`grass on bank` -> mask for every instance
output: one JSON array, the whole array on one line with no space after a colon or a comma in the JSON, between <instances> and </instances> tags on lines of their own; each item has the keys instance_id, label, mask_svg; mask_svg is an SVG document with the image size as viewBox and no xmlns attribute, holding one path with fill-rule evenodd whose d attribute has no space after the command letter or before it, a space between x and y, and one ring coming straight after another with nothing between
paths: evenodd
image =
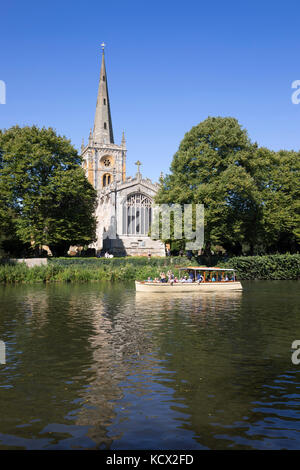
<instances>
[{"instance_id":1,"label":"grass on bank","mask_svg":"<svg viewBox=\"0 0 300 470\"><path fill-rule=\"evenodd\" d=\"M157 267L147 266L135 267L129 264L121 267L117 267L105 266L101 267L71 266L67 267L63 266L56 266L50 263L46 266L38 266L29 268L23 263L15 265L8 265L0 266L0 283L14 283L51 282L76 282L99 281L121 281L139 279L146 279L149 277L157 277L159 273ZM178 269L172 271L178 275Z\"/></svg>"},{"instance_id":2,"label":"grass on bank","mask_svg":"<svg viewBox=\"0 0 300 470\"><path fill-rule=\"evenodd\" d=\"M22 283L45 282L76 282L99 281L121 281L152 278L157 277L162 270L166 271L170 268L178 276L178 266L198 265L196 260L189 261L185 258L174 258L154 258L150 260L143 258L81 259L77 258L71 259L60 258L47 261L48 265L29 268L23 263L0 265L0 283ZM300 278L300 254L273 255L232 258L225 263L219 263L219 267L230 267L235 269L239 279L249 280L260 279L295 280Z\"/></svg>"}]
</instances>

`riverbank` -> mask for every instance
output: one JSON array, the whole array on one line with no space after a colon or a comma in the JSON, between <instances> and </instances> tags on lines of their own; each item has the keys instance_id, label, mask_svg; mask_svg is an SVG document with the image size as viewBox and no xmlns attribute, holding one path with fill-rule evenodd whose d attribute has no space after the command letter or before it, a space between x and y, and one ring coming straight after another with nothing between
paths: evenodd
<instances>
[{"instance_id":1,"label":"riverbank","mask_svg":"<svg viewBox=\"0 0 300 470\"><path fill-rule=\"evenodd\" d=\"M115 281L124 280L145 279L149 277L155 277L159 274L157 267L149 266L135 267L129 264L120 267L106 266L91 266L79 265L63 266L50 263L46 266L41 266L30 268L22 264L16 265L10 265L0 266L0 283L13 283L52 282L77 282L100 281Z\"/></svg>"},{"instance_id":2,"label":"riverbank","mask_svg":"<svg viewBox=\"0 0 300 470\"><path fill-rule=\"evenodd\" d=\"M181 266L200 265L194 258L190 261L184 257L150 258L128 258L101 259L93 258L65 258L49 259L47 265L28 268L24 263L0 265L0 283L4 284L13 283L81 282L96 281L116 281L152 278L157 277L160 271L171 269L177 277L179 273L177 269ZM300 254L273 255L246 257L236 257L224 262L217 263L218 267L231 267L235 269L238 279L243 280L296 280L300 278Z\"/></svg>"}]
</instances>

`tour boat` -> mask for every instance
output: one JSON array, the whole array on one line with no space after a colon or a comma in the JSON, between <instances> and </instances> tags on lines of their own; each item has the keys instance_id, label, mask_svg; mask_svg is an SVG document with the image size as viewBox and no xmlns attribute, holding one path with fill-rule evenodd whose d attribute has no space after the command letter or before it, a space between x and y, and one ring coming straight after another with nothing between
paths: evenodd
<instances>
[{"instance_id":1,"label":"tour boat","mask_svg":"<svg viewBox=\"0 0 300 470\"><path fill-rule=\"evenodd\" d=\"M136 291L141 292L165 293L168 292L212 292L233 291L242 290L242 285L236 278L234 269L229 269L214 267L192 267L179 268L179 271L186 271L189 277L192 272L194 279L197 279L198 272L202 274L203 280L200 282L195 281L191 282L187 281L183 282L179 281L178 282L144 281L135 281Z\"/></svg>"}]
</instances>

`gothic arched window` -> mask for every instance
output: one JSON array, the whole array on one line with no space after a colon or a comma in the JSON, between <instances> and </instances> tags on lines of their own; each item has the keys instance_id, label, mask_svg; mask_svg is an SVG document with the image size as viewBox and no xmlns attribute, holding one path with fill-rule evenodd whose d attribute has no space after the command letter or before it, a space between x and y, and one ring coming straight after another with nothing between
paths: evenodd
<instances>
[{"instance_id":1,"label":"gothic arched window","mask_svg":"<svg viewBox=\"0 0 300 470\"><path fill-rule=\"evenodd\" d=\"M108 186L111 182L112 181L111 176L111 175L107 173L103 175L102 180L102 185L103 187Z\"/></svg>"},{"instance_id":2,"label":"gothic arched window","mask_svg":"<svg viewBox=\"0 0 300 470\"><path fill-rule=\"evenodd\" d=\"M151 199L147 196L141 193L133 193L128 196L123 206L123 234L130 235L148 235L149 230L151 225L152 209L152 203Z\"/></svg>"}]
</instances>

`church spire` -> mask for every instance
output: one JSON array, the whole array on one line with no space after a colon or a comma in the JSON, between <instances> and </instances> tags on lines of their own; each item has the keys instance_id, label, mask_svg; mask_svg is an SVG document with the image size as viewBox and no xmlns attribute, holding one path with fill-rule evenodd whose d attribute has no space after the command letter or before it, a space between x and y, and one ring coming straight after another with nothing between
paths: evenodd
<instances>
[{"instance_id":1,"label":"church spire","mask_svg":"<svg viewBox=\"0 0 300 470\"><path fill-rule=\"evenodd\" d=\"M123 129L122 136L121 146L125 148L126 146L125 133Z\"/></svg>"},{"instance_id":2,"label":"church spire","mask_svg":"<svg viewBox=\"0 0 300 470\"><path fill-rule=\"evenodd\" d=\"M107 80L105 64L104 51L105 44L102 42L102 59L100 75L96 108L93 133L93 140L97 143L114 143L112 124L110 109Z\"/></svg>"}]
</instances>

